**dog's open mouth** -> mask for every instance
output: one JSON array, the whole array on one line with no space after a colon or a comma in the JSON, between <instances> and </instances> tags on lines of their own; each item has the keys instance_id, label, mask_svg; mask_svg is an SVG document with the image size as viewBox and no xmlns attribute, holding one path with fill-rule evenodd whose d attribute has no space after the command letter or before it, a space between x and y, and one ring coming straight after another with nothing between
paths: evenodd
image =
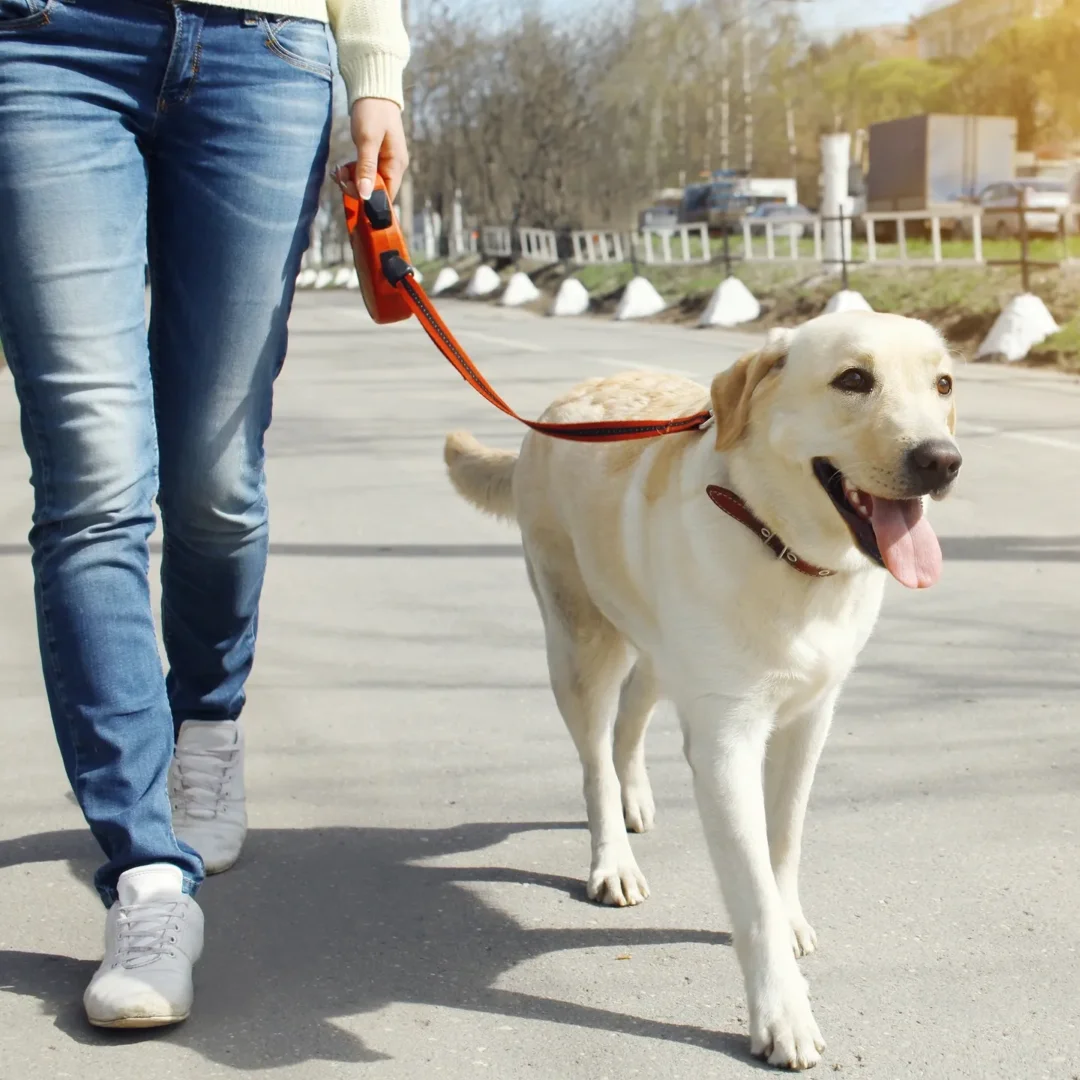
<instances>
[{"instance_id":1,"label":"dog's open mouth","mask_svg":"<svg viewBox=\"0 0 1080 1080\"><path fill-rule=\"evenodd\" d=\"M812 462L815 475L848 527L858 548L870 559L885 568L902 584L910 588L926 588L936 583L941 573L942 555L936 534L924 515L922 498L896 500L873 495L857 488L827 459L817 458Z\"/></svg>"}]
</instances>

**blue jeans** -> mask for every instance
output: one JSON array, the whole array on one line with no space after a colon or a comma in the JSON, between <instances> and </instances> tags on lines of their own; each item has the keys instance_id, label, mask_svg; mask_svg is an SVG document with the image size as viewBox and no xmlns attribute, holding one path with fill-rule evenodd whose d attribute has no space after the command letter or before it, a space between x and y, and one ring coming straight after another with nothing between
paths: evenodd
<instances>
[{"instance_id":1,"label":"blue jeans","mask_svg":"<svg viewBox=\"0 0 1080 1080\"><path fill-rule=\"evenodd\" d=\"M199 857L173 836L166 780L177 728L185 720L234 720L240 713L252 660L268 544L263 438L270 421L273 383L285 357L288 312L327 162L332 77L325 25L157 0L0 0L0 337L15 384L35 500L31 540L40 646L47 694L64 765L81 808L107 859L94 882L108 905L123 870L153 862L176 863L193 893L204 875ZM163 522L162 621L168 676L159 661L148 580L155 495ZM145 271L148 264L152 302L148 330L145 315Z\"/></svg>"}]
</instances>

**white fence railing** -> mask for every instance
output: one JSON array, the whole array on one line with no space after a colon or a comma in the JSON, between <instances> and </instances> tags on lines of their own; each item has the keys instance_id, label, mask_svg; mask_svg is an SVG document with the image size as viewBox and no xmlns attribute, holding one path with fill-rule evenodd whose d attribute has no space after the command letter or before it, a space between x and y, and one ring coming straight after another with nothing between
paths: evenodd
<instances>
[{"instance_id":1,"label":"white fence railing","mask_svg":"<svg viewBox=\"0 0 1080 1080\"><path fill-rule=\"evenodd\" d=\"M608 230L591 231L582 229L571 234L575 262L579 264L606 263L619 263L627 261L624 256L624 248L622 234Z\"/></svg>"},{"instance_id":2,"label":"white fence railing","mask_svg":"<svg viewBox=\"0 0 1080 1080\"><path fill-rule=\"evenodd\" d=\"M849 263L888 266L969 266L985 264L983 211L978 207L959 205L934 211L873 211L848 218L854 228L845 258ZM704 222L666 227L650 227L630 233L609 229L579 230L571 232L572 260L577 265L626 263L638 259L648 265L686 265L711 263L718 255L719 244ZM757 262L824 262L823 236L828 218L809 216L775 222L765 218L743 218L737 228L742 234L742 250L731 251L732 259ZM518 252L529 261L547 265L559 262L560 235L553 229L517 228L518 248L513 244L513 229L496 224L467 229L463 226L451 238L451 258L474 254L487 258L513 258ZM352 265L352 251L347 241L332 231L316 235L300 266L304 271L334 270ZM1062 237L1076 237L1080 223L1080 202L1059 210ZM427 233L419 240L419 250L430 257L431 237ZM1063 242L1061 262L1080 262ZM916 231L919 237L918 248L911 250Z\"/></svg>"},{"instance_id":3,"label":"white fence railing","mask_svg":"<svg viewBox=\"0 0 1080 1080\"><path fill-rule=\"evenodd\" d=\"M822 223L820 217L806 217L797 220L777 223L766 219L762 220L746 218L742 219L743 249L743 259L751 261L785 259L793 261L808 257L819 263L822 259ZM802 254L801 241L808 226L811 230L814 246L812 256ZM764 236L764 253L760 255L754 244L754 230L759 226ZM777 254L779 239L781 248L787 246L787 254Z\"/></svg>"},{"instance_id":4,"label":"white fence railing","mask_svg":"<svg viewBox=\"0 0 1080 1080\"><path fill-rule=\"evenodd\" d=\"M513 254L511 230L508 226L490 225L485 225L481 227L480 248L482 254L489 257L502 258L509 258Z\"/></svg>"},{"instance_id":5,"label":"white fence railing","mask_svg":"<svg viewBox=\"0 0 1080 1080\"><path fill-rule=\"evenodd\" d=\"M551 264L559 261L557 246L557 235L554 230L520 227L518 231L522 255L526 259L536 262Z\"/></svg>"},{"instance_id":6,"label":"white fence railing","mask_svg":"<svg viewBox=\"0 0 1080 1080\"><path fill-rule=\"evenodd\" d=\"M668 227L651 227L641 230L639 242L643 260L646 264L689 264L710 262L709 231L706 223ZM678 240L678 252L673 251L672 242L674 238ZM659 242L659 252L654 245L654 241Z\"/></svg>"},{"instance_id":7,"label":"white fence railing","mask_svg":"<svg viewBox=\"0 0 1080 1080\"><path fill-rule=\"evenodd\" d=\"M866 228L866 263L924 265L970 265L984 263L982 240L982 216L980 210L961 210L948 213L928 213L923 211L866 213L860 217ZM910 258L907 245L907 229L911 223L930 223L931 254L929 258ZM970 256L944 256L942 244L942 221L948 222L953 229L959 228L965 235L970 235L972 251ZM891 257L881 257L878 252L877 225L891 222L895 225L897 254Z\"/></svg>"}]
</instances>

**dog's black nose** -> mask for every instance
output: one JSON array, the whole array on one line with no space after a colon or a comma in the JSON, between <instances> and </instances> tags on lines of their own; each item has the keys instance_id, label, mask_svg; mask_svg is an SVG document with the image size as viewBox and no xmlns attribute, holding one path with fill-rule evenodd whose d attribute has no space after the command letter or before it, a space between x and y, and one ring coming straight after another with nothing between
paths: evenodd
<instances>
[{"instance_id":1,"label":"dog's black nose","mask_svg":"<svg viewBox=\"0 0 1080 1080\"><path fill-rule=\"evenodd\" d=\"M938 491L944 488L954 480L962 464L962 457L955 445L949 440L928 440L913 448L908 455L908 468L916 486L922 492L928 493Z\"/></svg>"}]
</instances>

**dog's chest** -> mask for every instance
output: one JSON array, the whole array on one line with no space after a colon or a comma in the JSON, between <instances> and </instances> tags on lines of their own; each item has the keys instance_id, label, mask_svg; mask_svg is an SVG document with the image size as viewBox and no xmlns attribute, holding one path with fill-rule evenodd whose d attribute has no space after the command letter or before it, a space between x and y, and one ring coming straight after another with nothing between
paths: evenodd
<instances>
[{"instance_id":1,"label":"dog's chest","mask_svg":"<svg viewBox=\"0 0 1080 1080\"><path fill-rule=\"evenodd\" d=\"M839 592L834 596L819 597L807 610L791 612L787 632L780 635L780 667L789 677L817 692L837 684L845 678L868 639L880 611L881 591L872 584L868 589Z\"/></svg>"}]
</instances>

